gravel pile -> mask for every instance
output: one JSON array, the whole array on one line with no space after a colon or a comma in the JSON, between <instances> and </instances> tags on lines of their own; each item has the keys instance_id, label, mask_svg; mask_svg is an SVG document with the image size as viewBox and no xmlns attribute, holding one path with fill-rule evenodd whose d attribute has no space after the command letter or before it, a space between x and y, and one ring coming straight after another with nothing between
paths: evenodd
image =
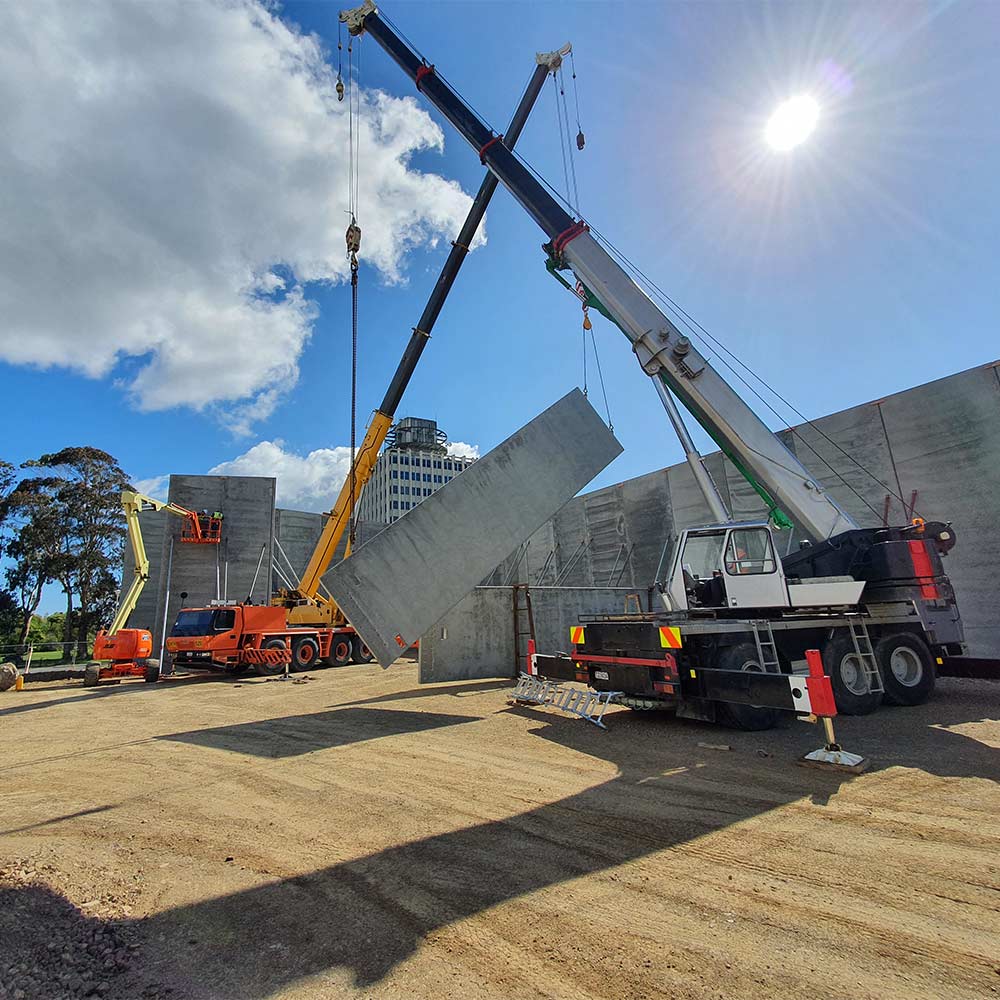
<instances>
[{"instance_id":1,"label":"gravel pile","mask_svg":"<svg viewBox=\"0 0 1000 1000\"><path fill-rule=\"evenodd\" d=\"M82 997L103 1000L170 1000L172 992L142 981L140 934L132 921L91 916L41 880L32 868L0 867L0 1000L75 1000Z\"/></svg>"}]
</instances>

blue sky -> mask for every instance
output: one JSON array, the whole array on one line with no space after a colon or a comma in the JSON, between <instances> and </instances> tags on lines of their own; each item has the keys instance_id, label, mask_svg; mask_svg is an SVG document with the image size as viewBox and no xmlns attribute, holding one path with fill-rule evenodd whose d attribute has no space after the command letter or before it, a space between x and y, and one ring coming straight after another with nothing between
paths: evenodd
<instances>
[{"instance_id":1,"label":"blue sky","mask_svg":"<svg viewBox=\"0 0 1000 1000\"><path fill-rule=\"evenodd\" d=\"M1000 90L1000 7L991 3L606 4L396 3L384 9L490 122L503 128L533 67L533 53L573 41L586 149L575 158L582 212L706 327L812 417L997 359L1000 133L994 102ZM349 288L344 284L303 280L303 295L316 305L312 333L299 358L297 379L285 374L271 413L236 435L225 403L192 409L198 386L254 348L235 328L222 351L188 374L189 403L152 411L140 409L127 390L146 360L141 340L155 325L132 324L134 353L95 377L63 367L0 362L7 416L0 455L14 463L69 444L92 444L112 452L136 479L207 471L268 440L292 457L347 444L349 423ZM398 414L434 417L452 438L487 450L582 380L580 309L544 271L540 231L502 189L487 216L488 244L470 255ZM417 246L400 257L401 281L387 282L386 272L362 263L359 388L361 421L378 404L445 256L446 238L435 247ZM619 332L597 316L595 326L615 429L626 450L594 485L618 481L681 460L655 395ZM766 118L780 100L806 91L822 105L819 127L809 142L787 155L769 152L761 139ZM433 111L444 132L444 150L416 150L409 169L454 180L472 194L483 175L477 157ZM549 83L518 147L556 186L563 186L555 103ZM336 59L336 5L289 2L278 9L285 24L320 37ZM410 83L370 39L362 43L362 86L412 95ZM180 107L175 124L192 144L218 141L219 126ZM141 231L147 200L159 198L155 176L136 186L129 226ZM60 247L52 246L44 287L54 301L62 295ZM269 194L275 206L298 194L294 175L277 179ZM113 267L88 284L95 299L107 295L121 279ZM49 359L78 356L71 322ZM17 338L31 337L32 305L22 301ZM126 130L113 138L127 154L147 138ZM270 142L281 142L281 114L260 125ZM591 398L601 408L591 360ZM276 227L262 203L260 225ZM255 162L247 157L238 166L249 177ZM2 356L21 358L16 342Z\"/></svg>"}]
</instances>

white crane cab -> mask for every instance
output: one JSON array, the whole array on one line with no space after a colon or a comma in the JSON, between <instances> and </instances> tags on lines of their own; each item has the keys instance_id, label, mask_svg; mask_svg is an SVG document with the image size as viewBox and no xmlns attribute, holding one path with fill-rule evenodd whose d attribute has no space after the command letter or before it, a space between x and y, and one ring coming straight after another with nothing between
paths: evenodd
<instances>
[{"instance_id":1,"label":"white crane cab","mask_svg":"<svg viewBox=\"0 0 1000 1000\"><path fill-rule=\"evenodd\" d=\"M857 604L865 584L850 577L796 579L789 581L786 577L767 522L745 522L688 529L681 533L675 548L666 590L663 597L669 611L683 611L731 609L809 607Z\"/></svg>"}]
</instances>

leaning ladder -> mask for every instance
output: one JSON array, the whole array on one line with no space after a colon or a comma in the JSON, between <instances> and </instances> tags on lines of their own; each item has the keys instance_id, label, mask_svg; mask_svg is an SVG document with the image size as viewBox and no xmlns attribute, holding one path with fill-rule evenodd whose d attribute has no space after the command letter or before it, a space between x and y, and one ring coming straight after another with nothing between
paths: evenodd
<instances>
[{"instance_id":1,"label":"leaning ladder","mask_svg":"<svg viewBox=\"0 0 1000 1000\"><path fill-rule=\"evenodd\" d=\"M519 676L518 682L509 699L509 703L526 702L555 708L568 713L576 715L602 728L607 728L602 720L607 707L614 702L622 692L598 692L572 687L565 687L553 681L529 675L522 672Z\"/></svg>"},{"instance_id":2,"label":"leaning ladder","mask_svg":"<svg viewBox=\"0 0 1000 1000\"><path fill-rule=\"evenodd\" d=\"M865 620L858 615L844 615L848 625L857 657L867 681L869 692L874 693L883 692L884 688L882 678L874 652Z\"/></svg>"},{"instance_id":3,"label":"leaning ladder","mask_svg":"<svg viewBox=\"0 0 1000 1000\"><path fill-rule=\"evenodd\" d=\"M781 673L781 667L770 621L766 619L751 620L751 625L757 649L759 662L763 671L767 673Z\"/></svg>"},{"instance_id":4,"label":"leaning ladder","mask_svg":"<svg viewBox=\"0 0 1000 1000\"><path fill-rule=\"evenodd\" d=\"M530 590L529 585L526 583L513 585L513 621L514 643L514 671L516 675L524 671L528 647L524 640L535 641L535 632Z\"/></svg>"}]
</instances>

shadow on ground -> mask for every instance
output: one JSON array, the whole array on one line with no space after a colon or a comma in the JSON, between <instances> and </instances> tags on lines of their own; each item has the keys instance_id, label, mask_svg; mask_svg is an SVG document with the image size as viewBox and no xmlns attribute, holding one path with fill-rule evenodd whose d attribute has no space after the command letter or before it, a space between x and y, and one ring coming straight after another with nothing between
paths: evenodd
<instances>
[{"instance_id":1,"label":"shadow on ground","mask_svg":"<svg viewBox=\"0 0 1000 1000\"><path fill-rule=\"evenodd\" d=\"M538 709L513 710L539 722L536 737L617 765L618 776L593 788L503 819L428 837L328 868L153 915L139 923L159 979L186 997L265 998L307 975L346 970L359 988L376 984L417 951L428 933L513 899L658 852L809 796L826 803L851 776L794 767L791 759L821 742L818 727L796 726L767 733L740 734L668 718L615 714L608 732ZM843 720L839 730L844 744L873 756L874 770L896 766L918 768L936 775L1000 779L1000 752L945 728L980 719L983 702L952 693L918 709L886 711L867 719ZM167 737L269 756L268 727L308 749L474 720L466 717L347 708L341 711ZM732 753L697 746L700 741L732 744Z\"/></svg>"},{"instance_id":2,"label":"shadow on ground","mask_svg":"<svg viewBox=\"0 0 1000 1000\"><path fill-rule=\"evenodd\" d=\"M280 718L166 735L157 739L188 743L267 758L280 758L296 756L314 751L408 733L416 733L460 724L480 721L478 717L381 709L345 708L340 710Z\"/></svg>"}]
</instances>

